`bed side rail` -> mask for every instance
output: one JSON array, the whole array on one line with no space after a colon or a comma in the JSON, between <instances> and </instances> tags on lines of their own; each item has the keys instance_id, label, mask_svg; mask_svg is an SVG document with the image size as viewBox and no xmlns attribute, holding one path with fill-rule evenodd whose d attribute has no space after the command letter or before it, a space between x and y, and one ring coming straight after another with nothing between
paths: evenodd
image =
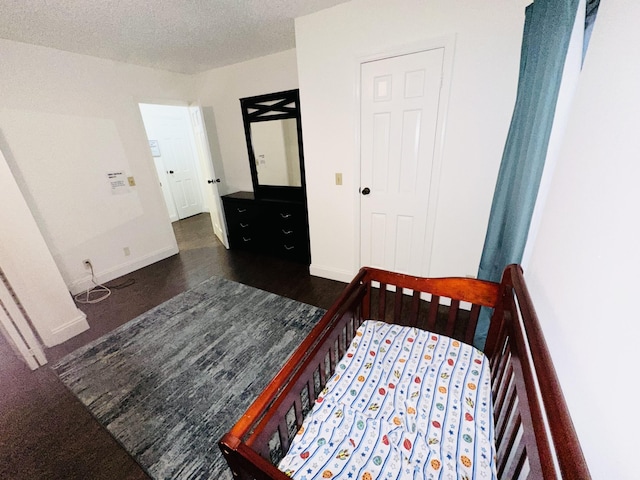
<instances>
[{"instance_id":1,"label":"bed side rail","mask_svg":"<svg viewBox=\"0 0 640 480\"><path fill-rule=\"evenodd\" d=\"M492 378L498 477L506 479L519 478L544 479L570 478L591 479L590 474L575 432L541 328L519 266L511 265L505 269L501 285L501 299L494 315L484 351L490 359Z\"/></svg>"},{"instance_id":2,"label":"bed side rail","mask_svg":"<svg viewBox=\"0 0 640 480\"><path fill-rule=\"evenodd\" d=\"M290 358L285 365L234 426L220 441L219 445L234 475L237 479L284 480L290 478L274 467L288 450L291 439L302 424L305 415L335 369L338 362L350 344L357 329L363 320L361 306L368 287L362 280L365 272L361 270Z\"/></svg>"}]
</instances>

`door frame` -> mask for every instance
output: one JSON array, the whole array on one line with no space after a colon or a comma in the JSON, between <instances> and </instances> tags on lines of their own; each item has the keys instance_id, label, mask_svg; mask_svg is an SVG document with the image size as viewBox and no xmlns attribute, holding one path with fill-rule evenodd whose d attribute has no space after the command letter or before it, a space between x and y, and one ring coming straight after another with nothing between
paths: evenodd
<instances>
[{"instance_id":1,"label":"door frame","mask_svg":"<svg viewBox=\"0 0 640 480\"><path fill-rule=\"evenodd\" d=\"M205 203L205 196L204 183L205 174L202 170L201 160L198 153L196 142L197 140L191 118L190 108L190 104L175 104L175 102L139 102L138 105L146 132L146 125L144 125L145 116L142 112L142 105L156 106L168 109L173 109L177 108L186 110L186 117L184 123L187 130L190 134L188 140L190 153L189 160L193 169L193 177L195 181L197 192L193 192L199 196L199 207L200 213L207 211L207 206ZM160 156L160 162L163 166L165 173L165 182L162 182L162 175L158 173L159 180L162 184L161 188L165 189L171 198L171 202L175 209L176 214L176 218L173 218L170 211L168 212L172 222L179 220L182 213L178 207L174 193L174 179L168 176L168 167L165 161L165 156ZM163 196L167 201L167 196L163 189ZM157 162L154 157L154 165L157 169ZM155 118L159 118L155 113L151 115ZM169 211L169 205L167 205Z\"/></svg>"},{"instance_id":2,"label":"door frame","mask_svg":"<svg viewBox=\"0 0 640 480\"><path fill-rule=\"evenodd\" d=\"M358 56L354 62L355 76L355 121L356 126L354 134L355 149L354 168L354 177L357 181L354 197L355 226L354 239L354 260L353 271L357 272L361 266L361 195L360 190L362 186L361 173L361 105L362 98L361 85L362 80L361 71L361 64L440 48L444 49L440 98L436 131L436 146L434 150L432 173L427 215L427 224L426 237L428 241L424 247L430 251L421 269L427 277L430 272L437 208L437 204L444 151L447 117L452 78L456 38L456 34L448 34L387 49L368 55Z\"/></svg>"},{"instance_id":3,"label":"door frame","mask_svg":"<svg viewBox=\"0 0 640 480\"><path fill-rule=\"evenodd\" d=\"M203 207L211 216L206 200L207 192L205 191L207 179L206 175L215 171L211 151L209 143L208 132L204 119L202 107L198 101L189 101L153 98L138 98L133 101L135 101L135 107L138 113L143 134L145 139L147 139L147 135L141 110L140 109L140 104L151 104L175 107L183 107L187 109L189 120L189 126L192 130L194 142L199 142L192 121L191 108L198 108L200 111L200 120L202 121L204 134L207 140L202 146L205 158L196 158L196 175L198 179L200 191L203 201ZM213 232L215 236L221 240L225 248L229 248L228 236L224 216L222 213L222 217L221 233L223 238L219 238L215 232ZM216 202L221 208L222 202L218 186L216 184L215 191ZM155 160L149 152L149 156L154 173L157 175ZM204 162L209 162L206 172L201 170ZM160 178L158 178L160 193L164 203L165 199L160 186ZM195 156L200 157L196 147ZM173 223L168 214L169 225Z\"/></svg>"}]
</instances>

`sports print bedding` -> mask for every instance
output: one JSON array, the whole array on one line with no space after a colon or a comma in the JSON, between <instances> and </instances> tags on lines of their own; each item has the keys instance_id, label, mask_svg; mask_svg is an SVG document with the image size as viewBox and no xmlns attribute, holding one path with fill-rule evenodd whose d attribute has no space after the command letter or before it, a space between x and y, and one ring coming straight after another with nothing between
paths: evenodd
<instances>
[{"instance_id":1,"label":"sports print bedding","mask_svg":"<svg viewBox=\"0 0 640 480\"><path fill-rule=\"evenodd\" d=\"M496 478L493 420L489 366L483 353L471 346L450 338L418 329L369 320L362 324L336 370L307 416L278 468L296 480L309 480L318 478L361 479L401 479Z\"/></svg>"}]
</instances>

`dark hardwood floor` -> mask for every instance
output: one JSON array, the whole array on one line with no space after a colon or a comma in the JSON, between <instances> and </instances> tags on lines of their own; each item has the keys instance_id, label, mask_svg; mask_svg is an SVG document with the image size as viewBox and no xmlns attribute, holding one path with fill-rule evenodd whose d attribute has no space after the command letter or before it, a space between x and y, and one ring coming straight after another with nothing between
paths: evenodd
<instances>
[{"instance_id":1,"label":"dark hardwood floor","mask_svg":"<svg viewBox=\"0 0 640 480\"><path fill-rule=\"evenodd\" d=\"M4 337L0 335L0 479L149 479L142 469L64 386L47 365L32 372L14 352ZM326 309L345 287L343 283L310 276L306 266L246 252L228 251L214 236L208 214L200 214L173 224L180 250L179 254L107 283L112 290L111 296L98 304L78 304L79 308L87 314L90 329L62 344L46 350L46 355L51 364L73 350L101 336L142 313L214 275L220 276Z\"/></svg>"}]
</instances>

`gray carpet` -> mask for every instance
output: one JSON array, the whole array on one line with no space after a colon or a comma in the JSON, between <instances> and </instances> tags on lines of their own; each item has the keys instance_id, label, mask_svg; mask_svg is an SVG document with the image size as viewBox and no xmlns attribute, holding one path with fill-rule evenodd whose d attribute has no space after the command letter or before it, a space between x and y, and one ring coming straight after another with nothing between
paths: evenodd
<instances>
[{"instance_id":1,"label":"gray carpet","mask_svg":"<svg viewBox=\"0 0 640 480\"><path fill-rule=\"evenodd\" d=\"M154 479L224 479L232 477L217 445L218 440L233 425L320 318L324 310L220 278L211 279L151 310L96 341L68 355L53 366L60 379Z\"/></svg>"}]
</instances>

